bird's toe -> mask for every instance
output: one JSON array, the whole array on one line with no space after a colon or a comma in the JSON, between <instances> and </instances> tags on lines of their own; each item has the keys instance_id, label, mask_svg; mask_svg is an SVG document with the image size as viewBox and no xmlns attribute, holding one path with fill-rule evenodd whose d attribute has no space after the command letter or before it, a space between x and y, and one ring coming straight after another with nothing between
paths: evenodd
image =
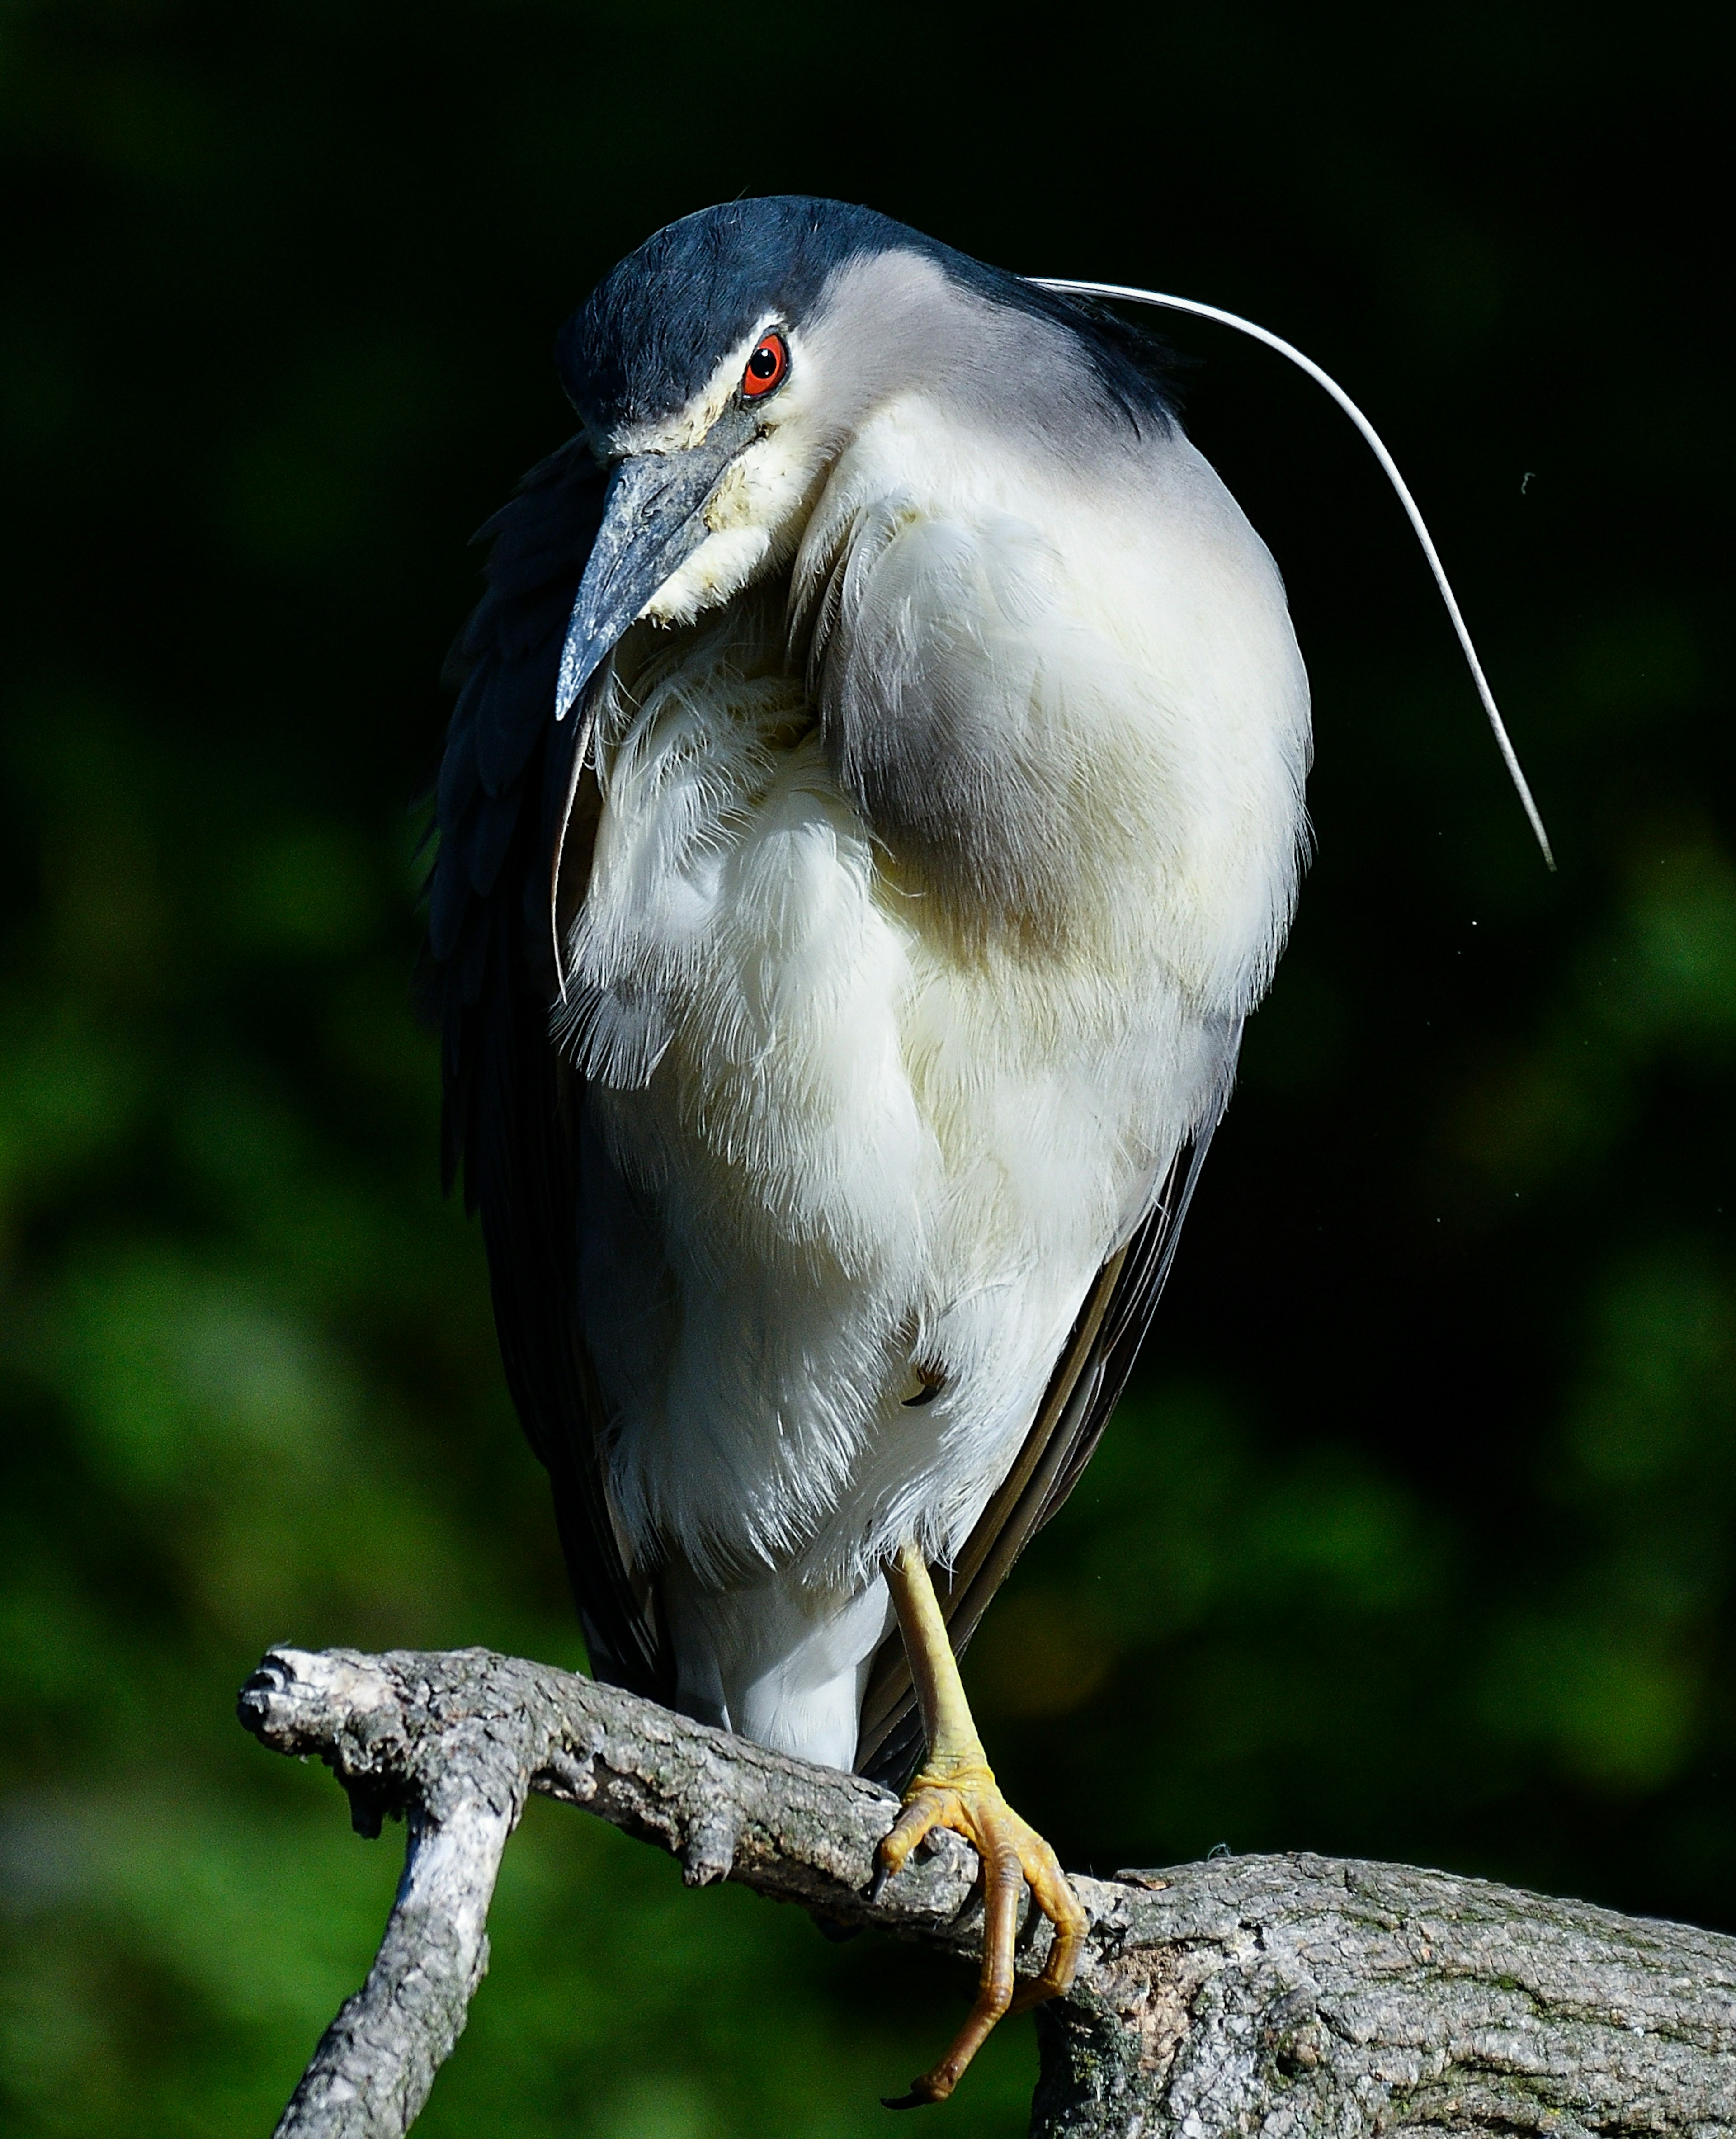
<instances>
[{"instance_id":1,"label":"bird's toe","mask_svg":"<svg viewBox=\"0 0 1736 2139\"><path fill-rule=\"evenodd\" d=\"M981 1865L985 1919L983 1959L977 1996L958 2035L941 2062L913 2082L907 2095L887 2101L887 2107L902 2108L945 2100L995 2025L1010 2010L1022 2010L1066 1991L1076 1971L1088 1921L1049 1844L1010 1807L986 1765L920 1774L907 1794L898 1820L880 1846L881 1882L897 1873L922 1841L940 1828L958 1833L976 1848ZM1054 1928L1043 1970L1022 1986L1015 1985L1015 1955L1022 1889L1028 1884L1039 1909Z\"/></svg>"}]
</instances>

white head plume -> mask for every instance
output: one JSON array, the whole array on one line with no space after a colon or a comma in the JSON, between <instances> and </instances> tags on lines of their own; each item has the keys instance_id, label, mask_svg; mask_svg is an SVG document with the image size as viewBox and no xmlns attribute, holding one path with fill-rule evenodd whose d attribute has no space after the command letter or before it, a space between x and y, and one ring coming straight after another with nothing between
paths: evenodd
<instances>
[{"instance_id":1,"label":"white head plume","mask_svg":"<svg viewBox=\"0 0 1736 2139\"><path fill-rule=\"evenodd\" d=\"M1338 383L1299 350L1270 330L1226 311L1200 301L1131 286L1088 281L1032 277L1026 278L1036 286L1060 294L1130 301L1189 313L1232 328L1264 343L1291 361L1324 389L1355 424L1381 466L1407 515L1430 568L1455 631L1501 755L1549 869L1556 867L1548 835L1436 549L1417 505L1386 445L1366 415Z\"/></svg>"}]
</instances>

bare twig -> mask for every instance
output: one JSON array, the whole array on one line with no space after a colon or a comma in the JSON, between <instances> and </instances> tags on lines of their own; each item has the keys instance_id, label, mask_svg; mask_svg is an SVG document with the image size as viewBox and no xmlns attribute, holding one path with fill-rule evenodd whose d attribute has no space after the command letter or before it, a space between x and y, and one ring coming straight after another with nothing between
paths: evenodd
<instances>
[{"instance_id":1,"label":"bare twig","mask_svg":"<svg viewBox=\"0 0 1736 2139\"><path fill-rule=\"evenodd\" d=\"M1074 1883L1093 1923L1086 1959L1069 1999L1039 2012L1043 2061L1032 2128L1044 2139L1186 2139L1259 2131L1276 2139L1435 2129L1460 2134L1680 2132L1699 2139L1736 2139L1736 1941L1431 1872L1291 1855L1227 1860ZM974 1853L948 1835L871 1902L874 1850L897 1809L891 1795L860 1779L783 1757L584 1678L482 1651L373 1656L271 1651L241 1694L241 1719L269 1747L325 1760L348 1791L356 1826L375 1834L387 1811L403 1812L409 1834L404 1874L374 1967L325 2034L277 2128L278 2139L394 2139L409 2127L459 2034L487 1962L486 1917L502 1850L531 1789L581 1805L679 1857L690 1884L728 1877L834 1917L970 1951L979 1936ZM1039 1921L1020 1965L1039 1967L1049 1934Z\"/></svg>"}]
</instances>

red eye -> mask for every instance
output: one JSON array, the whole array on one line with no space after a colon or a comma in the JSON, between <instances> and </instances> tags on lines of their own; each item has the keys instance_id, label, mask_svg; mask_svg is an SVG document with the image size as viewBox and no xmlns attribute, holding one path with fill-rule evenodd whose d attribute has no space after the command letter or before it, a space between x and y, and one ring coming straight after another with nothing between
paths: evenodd
<instances>
[{"instance_id":1,"label":"red eye","mask_svg":"<svg viewBox=\"0 0 1736 2139\"><path fill-rule=\"evenodd\" d=\"M740 389L746 399L751 399L765 397L782 383L789 370L789 353L784 337L777 331L770 331L762 337L748 359Z\"/></svg>"}]
</instances>

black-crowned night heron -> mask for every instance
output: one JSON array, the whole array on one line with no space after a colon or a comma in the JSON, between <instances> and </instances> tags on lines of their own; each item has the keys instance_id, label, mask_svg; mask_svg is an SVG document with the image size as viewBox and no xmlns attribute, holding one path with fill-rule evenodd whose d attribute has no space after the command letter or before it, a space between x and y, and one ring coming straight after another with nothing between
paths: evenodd
<instances>
[{"instance_id":1,"label":"black-crowned night heron","mask_svg":"<svg viewBox=\"0 0 1736 2139\"><path fill-rule=\"evenodd\" d=\"M967 1836L982 1857L987 1923L980 1995L954 2047L907 2099L942 2097L1010 2000L1021 1874L1056 1931L1029 2004L1069 1982L1084 1919L1052 1853L1001 1799L967 1709L955 1658L1021 1548L1064 1500L1102 1432L1151 1314L1250 1012L1270 980L1298 890L1309 694L1277 569L1122 328L1076 303L854 207L782 198L711 209L666 228L606 277L562 335L561 374L584 426L491 524L487 590L460 645L462 683L440 780L431 947L443 975L448 1153L482 1212L504 1361L519 1412L545 1466L596 1672L786 1752L909 1784L882 1862L890 1874L936 1823Z\"/></svg>"}]
</instances>

